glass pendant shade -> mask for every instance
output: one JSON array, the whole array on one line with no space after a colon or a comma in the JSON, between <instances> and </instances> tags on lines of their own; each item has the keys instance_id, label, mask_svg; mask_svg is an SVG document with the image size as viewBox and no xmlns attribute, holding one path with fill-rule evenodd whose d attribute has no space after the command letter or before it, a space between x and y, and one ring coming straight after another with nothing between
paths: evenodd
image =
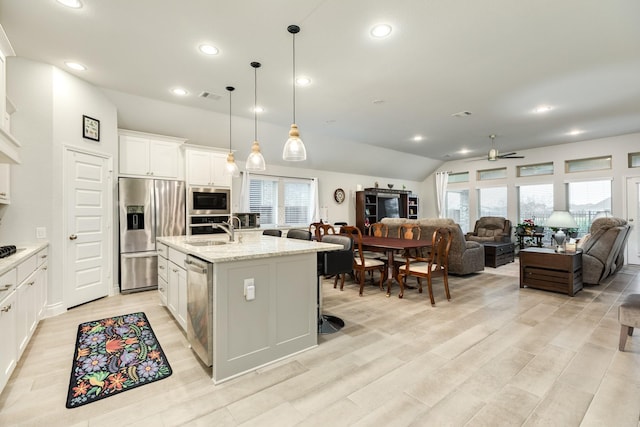
<instances>
[{"instance_id":1,"label":"glass pendant shade","mask_svg":"<svg viewBox=\"0 0 640 427\"><path fill-rule=\"evenodd\" d=\"M231 120L232 116L231 111L231 92L236 88L229 86L225 88L229 91L230 98L229 96L229 151L224 172L225 175L229 175L233 177L240 177L240 172L238 167L235 162L235 158L233 153L231 149L232 133Z\"/></svg>"},{"instance_id":2,"label":"glass pendant shade","mask_svg":"<svg viewBox=\"0 0 640 427\"><path fill-rule=\"evenodd\" d=\"M264 171L266 168L266 163L261 151L257 136L257 110L258 112L257 103L257 68L261 67L260 62L251 62L250 64L254 69L254 141L251 148L251 152L248 157L245 166L247 171Z\"/></svg>"},{"instance_id":3,"label":"glass pendant shade","mask_svg":"<svg viewBox=\"0 0 640 427\"><path fill-rule=\"evenodd\" d=\"M264 171L266 168L265 160L261 152L259 143L257 140L253 142L251 152L247 160L246 169L250 171Z\"/></svg>"},{"instance_id":4,"label":"glass pendant shade","mask_svg":"<svg viewBox=\"0 0 640 427\"><path fill-rule=\"evenodd\" d=\"M306 148L300 136L297 124L295 124L296 120L295 115L296 106L295 101L295 82L296 78L295 65L295 36L300 30L299 26L295 25L290 25L287 29L288 32L292 34L293 38L293 84L293 121L289 133L289 137L284 146L283 153L283 160L288 161L302 161L306 160Z\"/></svg>"},{"instance_id":5,"label":"glass pendant shade","mask_svg":"<svg viewBox=\"0 0 640 427\"><path fill-rule=\"evenodd\" d=\"M240 173L239 169L236 163L235 162L234 153L230 152L227 157L225 172L227 175L231 175L233 177L239 177Z\"/></svg>"},{"instance_id":6,"label":"glass pendant shade","mask_svg":"<svg viewBox=\"0 0 640 427\"><path fill-rule=\"evenodd\" d=\"M296 124L292 124L289 133L289 138L286 142L283 151L283 159L289 161L302 161L306 160L306 149L303 142L300 138L298 128Z\"/></svg>"}]
</instances>

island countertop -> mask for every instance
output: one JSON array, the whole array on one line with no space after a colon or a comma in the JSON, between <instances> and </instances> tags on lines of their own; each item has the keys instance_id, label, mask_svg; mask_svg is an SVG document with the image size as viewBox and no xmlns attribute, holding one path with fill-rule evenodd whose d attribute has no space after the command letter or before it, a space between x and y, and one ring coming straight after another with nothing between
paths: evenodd
<instances>
[{"instance_id":1,"label":"island countertop","mask_svg":"<svg viewBox=\"0 0 640 427\"><path fill-rule=\"evenodd\" d=\"M297 254L329 251L342 249L342 245L271 236L255 235L255 233L248 233L236 232L235 242L229 242L227 234L221 234L190 236L172 236L158 237L157 241L184 253L196 256L206 261L214 263L254 259Z\"/></svg>"}]
</instances>

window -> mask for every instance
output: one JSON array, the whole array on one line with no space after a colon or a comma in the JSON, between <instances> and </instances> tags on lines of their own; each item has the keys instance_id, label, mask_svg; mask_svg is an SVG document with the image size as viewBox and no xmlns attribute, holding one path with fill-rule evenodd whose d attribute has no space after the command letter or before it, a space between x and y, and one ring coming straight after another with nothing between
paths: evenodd
<instances>
[{"instance_id":1,"label":"window","mask_svg":"<svg viewBox=\"0 0 640 427\"><path fill-rule=\"evenodd\" d=\"M553 175L554 170L552 162L549 163L530 165L517 166L517 176L522 177L542 175Z\"/></svg>"},{"instance_id":2,"label":"window","mask_svg":"<svg viewBox=\"0 0 640 427\"><path fill-rule=\"evenodd\" d=\"M518 188L518 223L522 224L525 219L532 219L536 225L543 226L553 211L553 184L540 184L538 185L523 185Z\"/></svg>"},{"instance_id":3,"label":"window","mask_svg":"<svg viewBox=\"0 0 640 427\"><path fill-rule=\"evenodd\" d=\"M605 180L574 182L568 183L568 202L569 210L578 225L578 229L579 237L587 233L592 222L597 216L601 216L611 212L611 180L607 179Z\"/></svg>"},{"instance_id":4,"label":"window","mask_svg":"<svg viewBox=\"0 0 640 427\"><path fill-rule=\"evenodd\" d=\"M579 172L601 170L612 169L612 161L611 156L607 156L603 157L585 159L569 160L565 162L565 168L567 173L575 172Z\"/></svg>"},{"instance_id":5,"label":"window","mask_svg":"<svg viewBox=\"0 0 640 427\"><path fill-rule=\"evenodd\" d=\"M486 180L502 179L507 177L506 168L499 168L497 169L481 170L477 171L477 176L479 181Z\"/></svg>"},{"instance_id":6,"label":"window","mask_svg":"<svg viewBox=\"0 0 640 427\"><path fill-rule=\"evenodd\" d=\"M628 166L629 168L633 168L640 167L640 153L629 153L628 156Z\"/></svg>"},{"instance_id":7,"label":"window","mask_svg":"<svg viewBox=\"0 0 640 427\"><path fill-rule=\"evenodd\" d=\"M253 213L260 213L260 223L264 226L288 225L293 226L307 226L312 222L314 189L315 185L313 179L302 179L281 177L263 176L252 174L250 178L249 189L249 210Z\"/></svg>"},{"instance_id":8,"label":"window","mask_svg":"<svg viewBox=\"0 0 640 427\"><path fill-rule=\"evenodd\" d=\"M493 187L491 188L483 188L479 190L479 217L488 216L494 216L507 217L507 187Z\"/></svg>"},{"instance_id":9,"label":"window","mask_svg":"<svg viewBox=\"0 0 640 427\"><path fill-rule=\"evenodd\" d=\"M465 189L466 190L448 190L446 194L445 207L445 217L450 218L460 225L461 229L465 233L469 231L469 191Z\"/></svg>"},{"instance_id":10,"label":"window","mask_svg":"<svg viewBox=\"0 0 640 427\"><path fill-rule=\"evenodd\" d=\"M448 183L453 183L468 182L469 180L469 172L462 172L458 173L450 173L448 176Z\"/></svg>"}]
</instances>

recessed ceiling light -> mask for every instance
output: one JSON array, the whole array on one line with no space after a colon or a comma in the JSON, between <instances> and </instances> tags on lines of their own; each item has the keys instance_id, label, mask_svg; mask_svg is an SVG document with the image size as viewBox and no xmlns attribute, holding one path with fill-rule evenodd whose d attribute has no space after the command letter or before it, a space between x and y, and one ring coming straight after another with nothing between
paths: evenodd
<instances>
[{"instance_id":1,"label":"recessed ceiling light","mask_svg":"<svg viewBox=\"0 0 640 427\"><path fill-rule=\"evenodd\" d=\"M538 106L534 111L537 113L545 113L550 111L554 108L553 107L546 105L541 105L543 106Z\"/></svg>"},{"instance_id":2,"label":"recessed ceiling light","mask_svg":"<svg viewBox=\"0 0 640 427\"><path fill-rule=\"evenodd\" d=\"M471 150L465 148L460 150L459 149L459 154L467 154L471 152Z\"/></svg>"},{"instance_id":3,"label":"recessed ceiling light","mask_svg":"<svg viewBox=\"0 0 640 427\"><path fill-rule=\"evenodd\" d=\"M219 49L214 46L204 44L199 46L199 50L203 53L209 55L216 55L219 53Z\"/></svg>"},{"instance_id":4,"label":"recessed ceiling light","mask_svg":"<svg viewBox=\"0 0 640 427\"><path fill-rule=\"evenodd\" d=\"M572 131L568 132L568 135L573 136L579 135L583 133L584 131L576 129L574 130L570 130Z\"/></svg>"},{"instance_id":5,"label":"recessed ceiling light","mask_svg":"<svg viewBox=\"0 0 640 427\"><path fill-rule=\"evenodd\" d=\"M174 95L183 96L187 95L188 93L185 89L181 88L175 88L171 90Z\"/></svg>"},{"instance_id":6,"label":"recessed ceiling light","mask_svg":"<svg viewBox=\"0 0 640 427\"><path fill-rule=\"evenodd\" d=\"M421 135L417 135L413 137L412 140L418 142L423 140L425 138Z\"/></svg>"},{"instance_id":7,"label":"recessed ceiling light","mask_svg":"<svg viewBox=\"0 0 640 427\"><path fill-rule=\"evenodd\" d=\"M385 102L384 100L380 99L374 99L372 102L372 103L377 105L382 104Z\"/></svg>"},{"instance_id":8,"label":"recessed ceiling light","mask_svg":"<svg viewBox=\"0 0 640 427\"><path fill-rule=\"evenodd\" d=\"M373 37L378 38L385 38L385 37L389 36L392 31L392 27L390 25L386 24L378 24L374 26L373 26L370 32Z\"/></svg>"},{"instance_id":9,"label":"recessed ceiling light","mask_svg":"<svg viewBox=\"0 0 640 427\"><path fill-rule=\"evenodd\" d=\"M74 8L81 8L82 6L82 4L80 0L57 0L58 2L59 3L67 7Z\"/></svg>"},{"instance_id":10,"label":"recessed ceiling light","mask_svg":"<svg viewBox=\"0 0 640 427\"><path fill-rule=\"evenodd\" d=\"M70 68L74 70L80 71L84 71L87 69L84 65L74 62L65 62L65 65Z\"/></svg>"},{"instance_id":11,"label":"recessed ceiling light","mask_svg":"<svg viewBox=\"0 0 640 427\"><path fill-rule=\"evenodd\" d=\"M301 76L303 77L298 77L296 80L296 84L299 86L305 86L310 85L311 81L311 79L307 77Z\"/></svg>"},{"instance_id":12,"label":"recessed ceiling light","mask_svg":"<svg viewBox=\"0 0 640 427\"><path fill-rule=\"evenodd\" d=\"M252 112L260 113L264 112L264 111L263 107L259 106L254 107L256 108L252 108Z\"/></svg>"}]
</instances>

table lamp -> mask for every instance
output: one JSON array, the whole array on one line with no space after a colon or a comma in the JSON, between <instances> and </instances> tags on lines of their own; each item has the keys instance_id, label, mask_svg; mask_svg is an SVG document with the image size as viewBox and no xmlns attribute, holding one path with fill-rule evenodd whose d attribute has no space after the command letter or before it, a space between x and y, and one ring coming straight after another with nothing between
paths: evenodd
<instances>
[{"instance_id":1,"label":"table lamp","mask_svg":"<svg viewBox=\"0 0 640 427\"><path fill-rule=\"evenodd\" d=\"M556 243L556 252L560 253L564 251L564 246L566 235L562 229L577 228L576 222L568 211L554 211L547 220L545 225L550 228L556 228L558 229L553 236L553 239Z\"/></svg>"}]
</instances>

